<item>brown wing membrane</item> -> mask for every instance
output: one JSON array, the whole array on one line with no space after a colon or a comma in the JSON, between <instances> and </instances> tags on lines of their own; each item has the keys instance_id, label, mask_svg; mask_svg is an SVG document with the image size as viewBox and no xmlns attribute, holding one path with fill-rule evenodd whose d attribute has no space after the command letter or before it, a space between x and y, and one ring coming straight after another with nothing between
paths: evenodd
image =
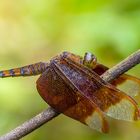
<instances>
[{"instance_id":1,"label":"brown wing membrane","mask_svg":"<svg viewBox=\"0 0 140 140\"><path fill-rule=\"evenodd\" d=\"M124 74L122 75L114 80L113 80L111 84L113 85L124 92L128 95L133 97L139 94L140 94L140 79L132 76L130 75ZM109 68L104 65L97 63L96 66L95 65L92 69L90 66L90 70L91 69L96 73L99 75L102 75L105 71L109 69ZM81 58L81 57L74 54L65 52L65 53L62 54L64 55L72 61L77 62L75 63L83 64L83 58Z\"/></svg>"},{"instance_id":2,"label":"brown wing membrane","mask_svg":"<svg viewBox=\"0 0 140 140\"><path fill-rule=\"evenodd\" d=\"M112 86L113 85L124 92L130 96L131 96L133 97L138 95L139 93L140 95L140 79L130 75L124 74L122 75L116 79L111 82ZM109 69L105 66L101 64L97 64L95 68L92 70L95 72L99 75L101 75L107 70Z\"/></svg>"},{"instance_id":3,"label":"brown wing membrane","mask_svg":"<svg viewBox=\"0 0 140 140\"><path fill-rule=\"evenodd\" d=\"M92 128L97 130L101 132L108 132L108 125L106 121L103 113L95 104L91 102L80 93L79 92L73 85L64 75L59 69L54 69L51 67L45 72L41 75L37 82L37 88L39 92L42 97L47 103L58 111L72 118L90 126Z\"/></svg>"},{"instance_id":4,"label":"brown wing membrane","mask_svg":"<svg viewBox=\"0 0 140 140\"><path fill-rule=\"evenodd\" d=\"M70 117L80 121L81 122L82 122L90 127L90 128L95 129L101 132L107 133L109 130L108 122L106 121L102 112L96 105L96 107L94 106L93 105L89 100L83 97L81 97L81 98L78 102L78 103L73 106L72 106L65 111L64 114ZM89 113L90 111L90 115Z\"/></svg>"},{"instance_id":5,"label":"brown wing membrane","mask_svg":"<svg viewBox=\"0 0 140 140\"><path fill-rule=\"evenodd\" d=\"M118 90L114 87L109 84L105 83L98 75L89 69L79 64L75 64L72 60L71 62L69 61L65 58L65 60L59 64L60 68L63 70L66 75L71 81L77 87L80 92L90 100L96 104L102 111L106 112L106 114L116 119L126 120L129 121L136 120L138 117L138 109L134 100L128 96L124 93Z\"/></svg>"}]
</instances>

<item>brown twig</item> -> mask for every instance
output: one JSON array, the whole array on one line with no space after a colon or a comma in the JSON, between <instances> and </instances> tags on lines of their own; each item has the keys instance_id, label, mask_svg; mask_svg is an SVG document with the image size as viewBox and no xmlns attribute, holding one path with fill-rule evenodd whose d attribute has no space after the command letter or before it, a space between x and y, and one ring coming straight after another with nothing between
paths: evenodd
<instances>
[{"instance_id":1,"label":"brown twig","mask_svg":"<svg viewBox=\"0 0 140 140\"><path fill-rule=\"evenodd\" d=\"M58 112L53 109L54 108L49 107L49 108L43 111L28 121L25 122L21 125L11 131L3 136L0 137L0 140L17 140L30 133L34 130L38 128L45 123L49 121L53 118L59 114L60 113L56 113Z\"/></svg>"},{"instance_id":2,"label":"brown twig","mask_svg":"<svg viewBox=\"0 0 140 140\"><path fill-rule=\"evenodd\" d=\"M140 48L139 50L129 56L119 63L113 67L111 68L107 71L100 77L102 77L104 81L109 82L110 82L114 79L121 75L133 67L140 63Z\"/></svg>"},{"instance_id":3,"label":"brown twig","mask_svg":"<svg viewBox=\"0 0 140 140\"><path fill-rule=\"evenodd\" d=\"M31 119L14 129L8 133L0 137L0 140L17 140L21 138L30 133L41 126L42 125L49 121L55 117L59 115L59 113L55 110L52 108L50 107L46 110L45 110ZM114 79L127 71L139 63L140 63L140 50L138 50L138 51L134 53L118 64L107 71L101 76L104 81L109 82L113 80Z\"/></svg>"}]
</instances>

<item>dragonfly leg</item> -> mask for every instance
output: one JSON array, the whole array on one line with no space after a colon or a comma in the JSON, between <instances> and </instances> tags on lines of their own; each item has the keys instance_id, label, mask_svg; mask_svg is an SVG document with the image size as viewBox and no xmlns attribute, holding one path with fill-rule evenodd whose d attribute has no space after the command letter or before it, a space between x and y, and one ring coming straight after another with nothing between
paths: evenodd
<instances>
[{"instance_id":1,"label":"dragonfly leg","mask_svg":"<svg viewBox=\"0 0 140 140\"><path fill-rule=\"evenodd\" d=\"M37 63L21 67L17 68L15 68L7 70L0 71L0 76L1 78L8 77L24 76L31 76L38 75L44 72L49 65L48 63L40 62L38 63Z\"/></svg>"},{"instance_id":2,"label":"dragonfly leg","mask_svg":"<svg viewBox=\"0 0 140 140\"><path fill-rule=\"evenodd\" d=\"M83 64L88 67L93 69L94 68L95 68L97 63L97 59L95 55L89 52L86 52L84 56Z\"/></svg>"}]
</instances>

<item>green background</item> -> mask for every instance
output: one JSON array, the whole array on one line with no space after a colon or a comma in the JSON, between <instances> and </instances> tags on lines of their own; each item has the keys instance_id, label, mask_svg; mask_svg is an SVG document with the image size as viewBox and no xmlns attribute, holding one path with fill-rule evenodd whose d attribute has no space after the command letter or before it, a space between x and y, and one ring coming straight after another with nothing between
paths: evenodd
<instances>
[{"instance_id":1,"label":"green background","mask_svg":"<svg viewBox=\"0 0 140 140\"><path fill-rule=\"evenodd\" d=\"M85 52L89 51L93 53L97 56L99 62L111 67L133 52L140 48L140 0L70 0L24 0L0 0L0 69L2 70L34 63L42 61L49 61L51 58L64 51L69 51L79 55L83 56ZM48 107L38 94L36 88L36 81L38 76L34 77L25 77L0 79L0 135L5 133L31 118L43 110ZM86 126L63 115L61 115L56 118L22 139L25 140L113 140L136 140L140 139L140 122L130 123L127 122L114 120L109 118L110 126L110 134L102 134L90 129ZM140 77L140 66L137 66L127 73Z\"/></svg>"}]
</instances>

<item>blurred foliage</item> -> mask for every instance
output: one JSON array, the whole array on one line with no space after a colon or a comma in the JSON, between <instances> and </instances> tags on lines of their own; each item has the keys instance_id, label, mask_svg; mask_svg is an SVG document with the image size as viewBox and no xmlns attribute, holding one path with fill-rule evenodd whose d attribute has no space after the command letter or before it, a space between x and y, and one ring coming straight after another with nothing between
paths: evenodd
<instances>
[{"instance_id":1,"label":"blurred foliage","mask_svg":"<svg viewBox=\"0 0 140 140\"><path fill-rule=\"evenodd\" d=\"M91 0L73 0L69 1L61 0L34 0L1 0L0 3L0 69L5 69L22 66L28 64L41 61L49 61L54 56L66 50L83 56L86 51L93 52L101 63L111 67L130 54L140 48L140 1L138 0ZM0 107L1 111L0 120L0 135L5 133L40 112L47 107L47 105L38 94L35 85L35 81L37 80L38 76L36 77L14 78L0 79ZM82 124L62 115L61 115L24 138L26 140L43 140L47 139L52 140L60 139L61 140L65 139L70 140L112 140L110 139L119 140L136 140L140 139L140 123L131 123L120 121L115 121L110 119L111 129L110 133L106 135L102 134L90 129ZM140 77L139 66L138 66L128 72L134 75Z\"/></svg>"}]
</instances>

